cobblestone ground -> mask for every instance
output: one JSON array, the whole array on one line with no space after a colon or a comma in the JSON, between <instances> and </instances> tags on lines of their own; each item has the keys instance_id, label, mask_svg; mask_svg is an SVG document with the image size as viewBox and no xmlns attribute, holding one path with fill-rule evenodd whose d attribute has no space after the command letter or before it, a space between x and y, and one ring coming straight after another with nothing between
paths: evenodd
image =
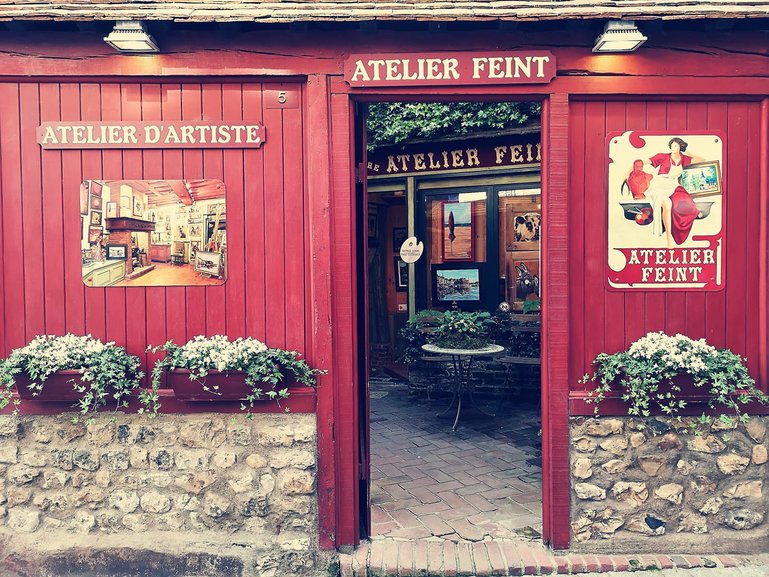
<instances>
[{"instance_id":1,"label":"cobblestone ground","mask_svg":"<svg viewBox=\"0 0 769 577\"><path fill-rule=\"evenodd\" d=\"M491 418L471 407L462 410L457 431L450 430L456 413L454 409L441 416L451 399L445 396L428 398L423 394L409 394L406 384L395 379L378 376L370 381L371 400L372 538L428 539L435 538L457 542L497 539L522 539L539 540L541 531L541 463L539 406L533 403L479 399L478 405L497 414Z\"/></svg>"}]
</instances>

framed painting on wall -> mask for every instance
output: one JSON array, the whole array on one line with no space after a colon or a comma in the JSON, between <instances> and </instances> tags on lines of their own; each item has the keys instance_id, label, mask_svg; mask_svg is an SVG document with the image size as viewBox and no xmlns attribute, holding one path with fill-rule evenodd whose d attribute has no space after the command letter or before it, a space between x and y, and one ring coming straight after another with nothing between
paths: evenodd
<instances>
[{"instance_id":1,"label":"framed painting on wall","mask_svg":"<svg viewBox=\"0 0 769 577\"><path fill-rule=\"evenodd\" d=\"M107 202L107 211L106 218L117 218L118 214L118 211L117 202Z\"/></svg>"},{"instance_id":2,"label":"framed painting on wall","mask_svg":"<svg viewBox=\"0 0 769 577\"><path fill-rule=\"evenodd\" d=\"M80 204L80 215L87 215L89 207L88 201L89 197L88 186L88 182L86 181L80 184L80 196L79 200Z\"/></svg>"},{"instance_id":3,"label":"framed painting on wall","mask_svg":"<svg viewBox=\"0 0 769 577\"><path fill-rule=\"evenodd\" d=\"M102 185L99 183L95 181L90 181L90 191L92 196L95 196L101 198L102 196Z\"/></svg>"},{"instance_id":4,"label":"framed painting on wall","mask_svg":"<svg viewBox=\"0 0 769 577\"><path fill-rule=\"evenodd\" d=\"M90 244L94 244L100 241L103 235L103 231L101 227L91 226L89 228L89 234L88 239Z\"/></svg>"},{"instance_id":5,"label":"framed painting on wall","mask_svg":"<svg viewBox=\"0 0 769 577\"><path fill-rule=\"evenodd\" d=\"M408 264L401 259L397 254L394 258L394 273L395 287L397 292L403 292L407 291L408 285Z\"/></svg>"},{"instance_id":6,"label":"framed painting on wall","mask_svg":"<svg viewBox=\"0 0 769 577\"><path fill-rule=\"evenodd\" d=\"M107 244L105 248L106 250L105 258L108 260L127 260L128 252L128 244Z\"/></svg>"},{"instance_id":7,"label":"framed painting on wall","mask_svg":"<svg viewBox=\"0 0 769 577\"><path fill-rule=\"evenodd\" d=\"M541 236L541 210L536 203L525 202L510 204L506 212L505 233L505 247L507 251L528 250L538 250Z\"/></svg>"},{"instance_id":8,"label":"framed painting on wall","mask_svg":"<svg viewBox=\"0 0 769 577\"><path fill-rule=\"evenodd\" d=\"M102 209L102 198L97 196L92 195L90 198L90 208L93 210L101 211Z\"/></svg>"},{"instance_id":9,"label":"framed painting on wall","mask_svg":"<svg viewBox=\"0 0 769 577\"><path fill-rule=\"evenodd\" d=\"M94 226L101 226L102 222L102 212L96 211L92 211L90 217L90 224Z\"/></svg>"},{"instance_id":10,"label":"framed painting on wall","mask_svg":"<svg viewBox=\"0 0 769 577\"><path fill-rule=\"evenodd\" d=\"M474 235L472 217L472 202L442 202L442 252L444 261L472 261L474 257Z\"/></svg>"},{"instance_id":11,"label":"framed painting on wall","mask_svg":"<svg viewBox=\"0 0 769 577\"><path fill-rule=\"evenodd\" d=\"M433 302L438 305L445 305L457 301L464 303L480 303L481 298L480 285L480 267L472 265L446 268L436 266L432 267L433 295Z\"/></svg>"}]
</instances>

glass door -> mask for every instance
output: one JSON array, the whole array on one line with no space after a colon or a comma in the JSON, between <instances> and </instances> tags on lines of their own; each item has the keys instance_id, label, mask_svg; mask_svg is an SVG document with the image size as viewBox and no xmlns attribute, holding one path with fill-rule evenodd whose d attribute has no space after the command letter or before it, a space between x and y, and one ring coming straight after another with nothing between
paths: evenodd
<instances>
[{"instance_id":1,"label":"glass door","mask_svg":"<svg viewBox=\"0 0 769 577\"><path fill-rule=\"evenodd\" d=\"M488 218L496 211L496 198L490 195L490 187L472 187L474 188L429 191L419 195L419 204L417 208L417 224L418 238L424 242L424 255L418 262L416 273L417 307L442 310L456 308L463 310L492 310L498 303L499 281L496 267L488 264L496 262L498 249L496 241L490 242L498 233L496 219Z\"/></svg>"}]
</instances>

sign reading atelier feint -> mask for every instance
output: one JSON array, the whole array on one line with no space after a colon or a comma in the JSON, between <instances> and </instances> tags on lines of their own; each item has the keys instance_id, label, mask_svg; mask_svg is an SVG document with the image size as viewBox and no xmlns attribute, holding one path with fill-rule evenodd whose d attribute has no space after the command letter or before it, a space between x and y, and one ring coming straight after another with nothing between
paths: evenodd
<instances>
[{"instance_id":1,"label":"sign reading atelier feint","mask_svg":"<svg viewBox=\"0 0 769 577\"><path fill-rule=\"evenodd\" d=\"M197 121L147 122L103 121L99 122L46 122L37 128L37 141L43 149L123 149L134 148L141 149L164 148L259 148L265 141L265 127L260 124Z\"/></svg>"},{"instance_id":2,"label":"sign reading atelier feint","mask_svg":"<svg viewBox=\"0 0 769 577\"><path fill-rule=\"evenodd\" d=\"M606 272L609 288L621 290L722 290L725 286L725 213L726 205L724 142L722 135L712 132L668 132L630 131L608 135L608 248Z\"/></svg>"},{"instance_id":3,"label":"sign reading atelier feint","mask_svg":"<svg viewBox=\"0 0 769 577\"><path fill-rule=\"evenodd\" d=\"M496 51L492 52L467 52L350 55L344 66L345 81L353 87L411 86L416 85L470 85L548 83L556 74L555 56L547 51L530 51L510 52Z\"/></svg>"}]
</instances>

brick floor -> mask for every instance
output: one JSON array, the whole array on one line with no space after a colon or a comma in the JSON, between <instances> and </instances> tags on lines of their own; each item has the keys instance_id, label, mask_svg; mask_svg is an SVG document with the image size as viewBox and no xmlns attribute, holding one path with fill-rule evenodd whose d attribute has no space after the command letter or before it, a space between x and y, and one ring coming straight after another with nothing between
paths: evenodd
<instances>
[{"instance_id":1,"label":"brick floor","mask_svg":"<svg viewBox=\"0 0 769 577\"><path fill-rule=\"evenodd\" d=\"M471 408L463 408L457 431L451 430L455 413L450 410L443 418L437 415L445 410L451 398L431 398L410 394L405 383L384 376L371 379L371 470L372 538L383 538L422 534L457 542L490 539L536 539L541 530L541 464L539 407L532 403L478 399L479 406L493 406L497 417L489 417Z\"/></svg>"},{"instance_id":2,"label":"brick floor","mask_svg":"<svg viewBox=\"0 0 769 577\"><path fill-rule=\"evenodd\" d=\"M721 574L754 576L769 574L769 555L735 556L699 555L680 555L598 556L566 553L556 556L541 544L498 540L472 543L431 540L413 543L389 538L381 538L370 541L364 541L352 555L340 554L340 575L359 577L408 577L452 577L460 575L482 577L493 575L508 576L519 575L584 574L586 570L609 571L639 571L643 568L656 566L674 569L687 569L686 574L707 576L711 568ZM363 565L366 559L370 560L368 567ZM650 576L658 572L650 571Z\"/></svg>"}]
</instances>

